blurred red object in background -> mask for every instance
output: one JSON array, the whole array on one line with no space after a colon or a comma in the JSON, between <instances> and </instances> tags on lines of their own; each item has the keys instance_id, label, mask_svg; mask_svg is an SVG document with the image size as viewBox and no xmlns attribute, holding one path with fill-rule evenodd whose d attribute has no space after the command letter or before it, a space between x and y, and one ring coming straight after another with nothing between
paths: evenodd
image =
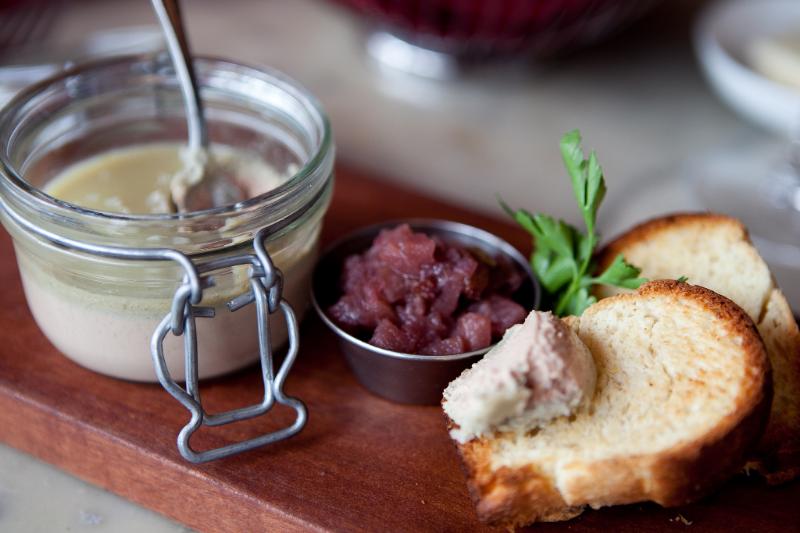
<instances>
[{"instance_id":1,"label":"blurred red object in background","mask_svg":"<svg viewBox=\"0 0 800 533\"><path fill-rule=\"evenodd\" d=\"M464 58L471 58L518 53L531 53L535 55L549 55L562 50L595 42L612 31L640 16L660 0L335 0L352 8L395 36L414 45Z\"/></svg>"}]
</instances>

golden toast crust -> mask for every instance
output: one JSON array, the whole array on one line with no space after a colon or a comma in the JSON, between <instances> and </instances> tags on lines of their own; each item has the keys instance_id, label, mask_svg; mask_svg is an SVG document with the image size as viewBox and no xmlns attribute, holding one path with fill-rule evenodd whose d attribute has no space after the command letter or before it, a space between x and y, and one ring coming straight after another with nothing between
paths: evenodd
<instances>
[{"instance_id":1,"label":"golden toast crust","mask_svg":"<svg viewBox=\"0 0 800 533\"><path fill-rule=\"evenodd\" d=\"M729 300L705 288L664 280L646 284L636 293L615 296L595 304L601 309L623 299L633 299L666 294L676 298L694 300L705 312L714 313L730 334L741 336L747 374L733 410L699 439L651 454L602 460L593 463L585 486L571 487L570 500L581 505L569 505L551 479L533 465L492 469L492 441L486 438L476 439L457 446L466 472L470 492L481 520L498 526L513 527L540 521L561 521L575 517L587 506L597 507L651 500L666 506L681 505L698 499L740 469L748 452L760 436L767 418L771 398L770 369L764 346L752 321L739 307ZM643 483L641 472L649 472L649 482ZM597 494L597 484L602 479L603 493ZM578 319L571 319L573 327Z\"/></svg>"},{"instance_id":2,"label":"golden toast crust","mask_svg":"<svg viewBox=\"0 0 800 533\"><path fill-rule=\"evenodd\" d=\"M800 477L800 331L787 301L772 280L774 288L765 302L756 326L764 340L774 373L773 377L775 397L771 411L771 415L764 436L745 467L762 473L770 484L778 484ZM729 216L711 213L680 213L650 220L636 226L607 244L597 255L598 268L602 269L609 265L617 255L622 254L643 242L692 226L711 227L715 225L725 225L740 233L742 241L752 245L747 230L741 222ZM763 262L756 249L752 247L752 254L755 260Z\"/></svg>"},{"instance_id":3,"label":"golden toast crust","mask_svg":"<svg viewBox=\"0 0 800 533\"><path fill-rule=\"evenodd\" d=\"M647 220L635 226L605 245L597 254L597 269L601 270L608 266L619 253L624 254L627 249L634 245L652 238L664 231L673 231L682 227L700 224L706 225L719 224L728 225L737 229L741 234L743 240L750 242L749 234L746 228L738 219L725 215L713 213L696 213L687 212L668 215Z\"/></svg>"}]
</instances>

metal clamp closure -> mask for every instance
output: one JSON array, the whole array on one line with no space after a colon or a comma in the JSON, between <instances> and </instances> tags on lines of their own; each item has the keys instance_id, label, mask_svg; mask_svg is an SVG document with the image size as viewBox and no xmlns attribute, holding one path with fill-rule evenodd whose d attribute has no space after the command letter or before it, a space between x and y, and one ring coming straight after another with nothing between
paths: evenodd
<instances>
[{"instance_id":1,"label":"metal clamp closure","mask_svg":"<svg viewBox=\"0 0 800 533\"><path fill-rule=\"evenodd\" d=\"M307 419L306 407L300 400L286 396L281 389L298 353L299 335L296 317L289 303L282 298L283 275L273 264L263 242L272 231L264 227L256 233L253 240L255 255L247 254L219 259L197 266L185 253L169 248L134 248L86 243L60 235L31 222L9 207L4 199L0 196L0 211L8 216L8 222L56 246L102 257L126 260L153 261L174 261L185 271L182 282L175 292L170 310L157 327L151 339L151 351L158 379L162 386L191 413L191 419L180 432L177 441L179 451L184 458L193 463L200 463L221 458L291 437L303 429ZM214 318L215 309L200 306L204 289L213 286L214 281L210 273L220 269L249 264L250 290L226 303L230 313L252 303L256 304L260 362L264 391L261 403L218 414L209 414L202 407L198 383L198 357L195 318ZM291 426L241 442L202 452L193 451L189 443L190 437L201 425L218 426L259 416L269 411L276 402L291 407L296 413L295 421ZM163 342L168 333L184 337L185 390L169 374L164 355ZM269 321L269 315L280 310L285 318L288 334L288 351L278 373L274 373Z\"/></svg>"},{"instance_id":2,"label":"metal clamp closure","mask_svg":"<svg viewBox=\"0 0 800 533\"><path fill-rule=\"evenodd\" d=\"M298 353L299 337L297 321L292 306L282 298L283 275L273 264L263 243L266 236L265 230L260 230L254 238L255 255L247 254L212 261L197 268L201 290L214 285L210 272L239 265L250 265L249 274L250 290L227 302L229 313L254 303L256 308L260 362L264 393L260 403L217 414L208 414L202 406L198 382L198 355L195 318L213 318L216 312L213 308L196 305L200 301L192 298L192 288L188 276L175 292L171 308L157 327L151 340L151 352L158 379L162 386L191 413L191 419L178 434L177 445L182 456L190 462L201 463L225 457L291 437L304 427L308 416L305 406L300 400L285 395L282 387ZM248 440L201 452L193 450L189 442L192 434L203 425L218 426L259 416L269 411L276 402L294 409L296 416L292 425ZM184 337L185 388L181 387L170 375L164 355L164 339L169 334ZM280 311L284 316L288 332L288 350L278 372L274 373L269 315Z\"/></svg>"}]
</instances>

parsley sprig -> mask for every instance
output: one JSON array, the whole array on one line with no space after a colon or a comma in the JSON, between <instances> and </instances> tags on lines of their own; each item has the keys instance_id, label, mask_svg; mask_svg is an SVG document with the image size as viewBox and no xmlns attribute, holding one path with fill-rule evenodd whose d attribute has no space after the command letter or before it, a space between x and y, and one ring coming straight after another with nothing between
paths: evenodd
<instances>
[{"instance_id":1,"label":"parsley sprig","mask_svg":"<svg viewBox=\"0 0 800 533\"><path fill-rule=\"evenodd\" d=\"M527 231L533 236L534 248L530 261L534 272L553 303L553 310L558 316L579 315L597 299L590 292L593 285L608 285L630 289L635 289L648 280L639 277L640 269L626 262L621 253L600 275L594 276L593 253L599 242L596 223L598 209L607 192L602 169L593 150L586 160L581 145L581 136L578 130L573 130L562 136L560 147L563 161L571 180L573 189L586 229L584 234L573 226L544 214L532 214L523 209L513 210L500 200L502 207Z\"/></svg>"}]
</instances>

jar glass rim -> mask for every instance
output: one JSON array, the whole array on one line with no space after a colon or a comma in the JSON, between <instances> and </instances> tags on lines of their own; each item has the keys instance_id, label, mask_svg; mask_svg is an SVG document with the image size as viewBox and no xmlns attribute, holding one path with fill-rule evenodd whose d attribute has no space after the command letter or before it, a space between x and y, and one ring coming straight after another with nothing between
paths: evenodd
<instances>
[{"instance_id":1,"label":"jar glass rim","mask_svg":"<svg viewBox=\"0 0 800 533\"><path fill-rule=\"evenodd\" d=\"M318 100L300 84L280 71L267 67L256 66L213 56L195 56L194 60L202 64L240 69L262 77L266 76L272 84L298 100L311 114L322 133L310 156L290 178L278 186L264 193L233 204L185 213L133 214L93 210L53 197L23 178L12 163L8 142L4 142L0 152L0 179L18 192L42 206L106 220L139 222L178 221L184 222L211 216L222 216L236 213L269 201L301 186L324 162L332 147L332 134L330 122ZM137 54L98 59L78 64L31 85L19 92L0 111L0 139L8 140L8 135L15 126L13 120L16 112L51 87L72 77L120 65L159 61L165 52L150 54Z\"/></svg>"}]
</instances>

